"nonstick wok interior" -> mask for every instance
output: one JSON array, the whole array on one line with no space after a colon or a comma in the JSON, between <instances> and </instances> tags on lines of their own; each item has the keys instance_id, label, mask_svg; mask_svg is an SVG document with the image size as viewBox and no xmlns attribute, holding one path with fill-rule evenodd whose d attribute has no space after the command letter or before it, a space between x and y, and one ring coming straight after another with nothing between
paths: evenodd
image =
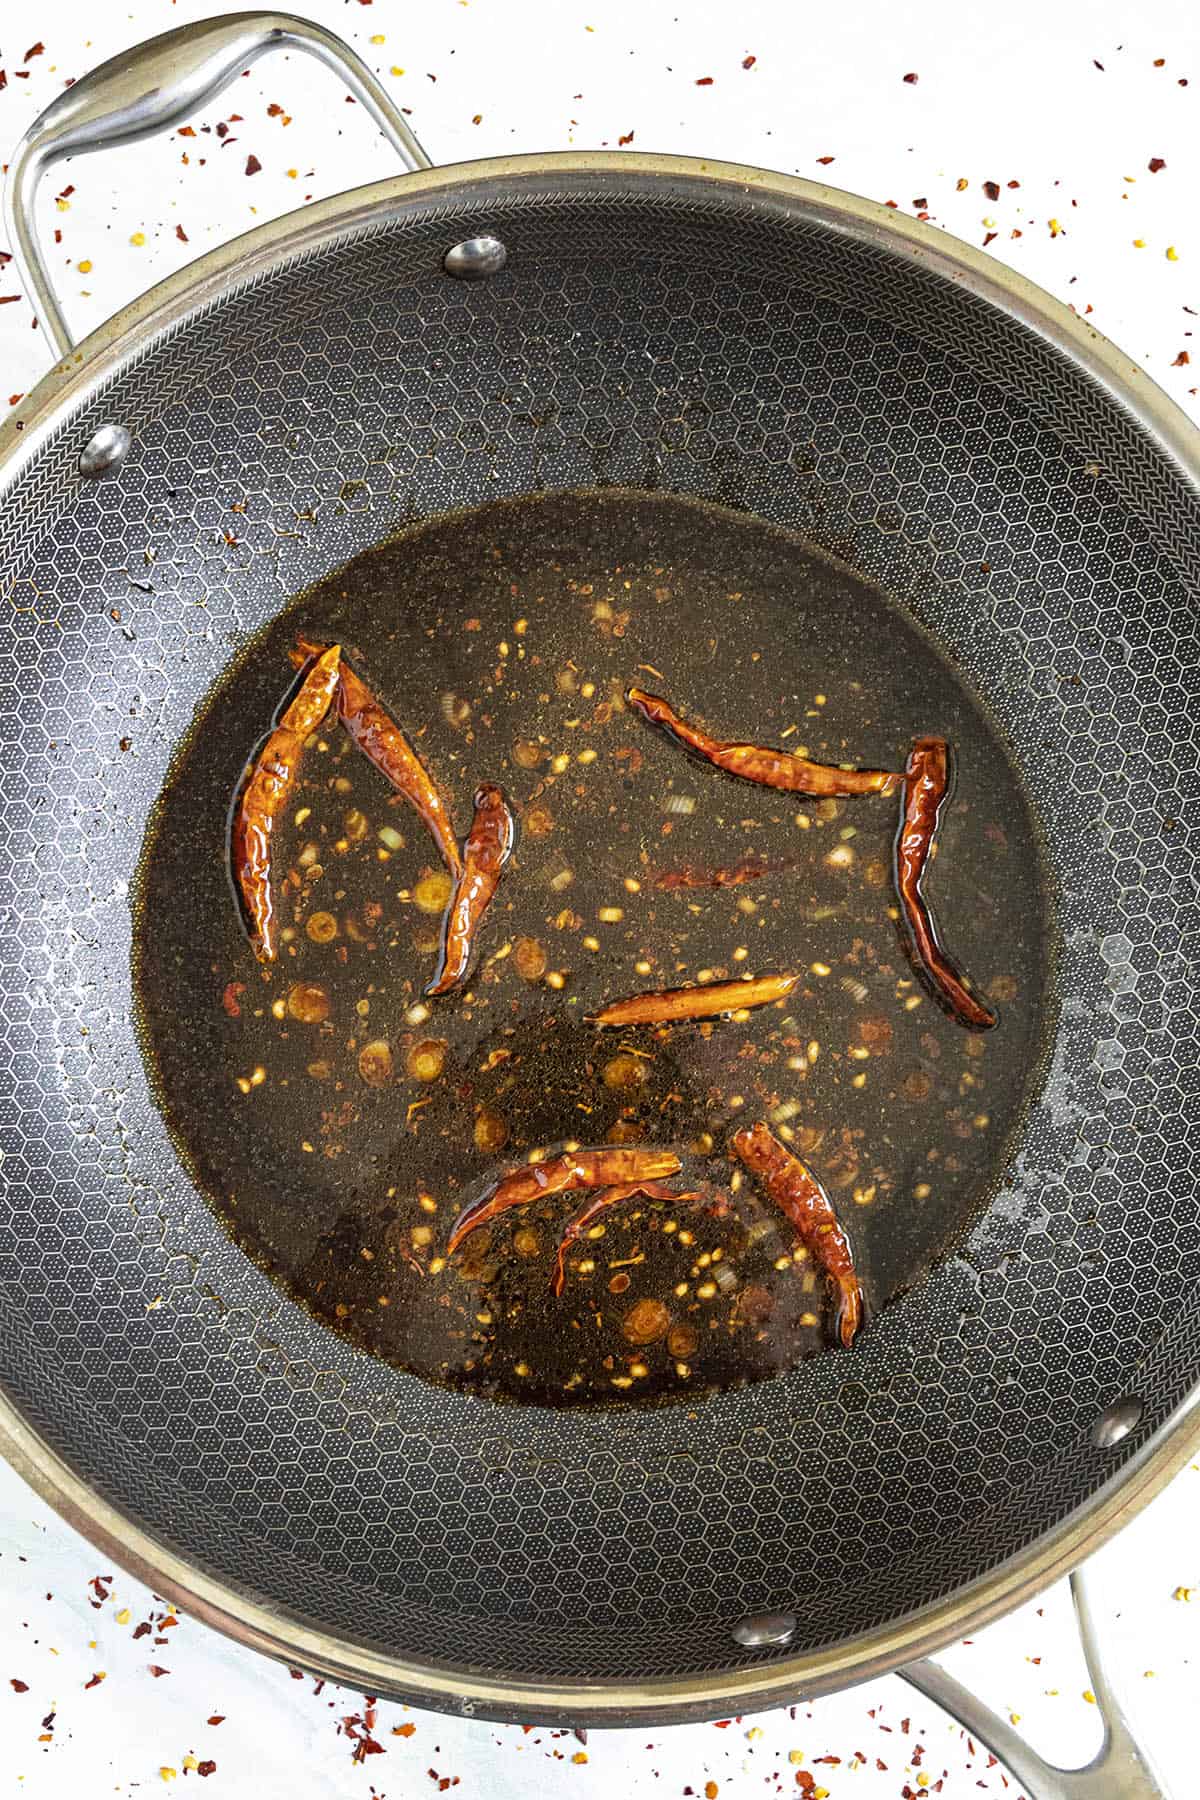
<instances>
[{"instance_id":1,"label":"nonstick wok interior","mask_svg":"<svg viewBox=\"0 0 1200 1800\"><path fill-rule=\"evenodd\" d=\"M95 1490L190 1565L318 1630L394 1659L394 1688L426 1696L421 1667L515 1685L484 1710L528 1712L544 1687L577 1689L576 1719L604 1708L588 1684L639 1684L647 1711L716 1711L733 1678L770 1660L730 1635L748 1612L796 1612L792 1656L877 1630L988 1576L1090 1500L1186 1395L1195 1370L1195 950L1195 582L1200 536L1195 495L1178 468L1099 382L991 305L868 233L835 232L800 201L630 170L619 184L582 174L481 182L469 200L421 202L213 299L181 330L137 353L86 415L51 436L5 493L0 865L5 921L1 1379L25 1418ZM150 1094L131 1024L129 881L173 750L234 647L312 580L405 523L502 496L599 483L699 496L799 529L897 596L953 657L1003 725L1039 806L1060 891L1062 1017L1047 1085L1008 1183L957 1258L882 1319L858 1349L706 1404L618 1418L515 1410L439 1392L349 1349L282 1297L230 1242L187 1182ZM102 413L128 422L137 446L118 478L87 486L74 475L82 424ZM510 245L505 273L469 287L444 276L441 255L485 214ZM1103 1405L1133 1387L1145 1404L1140 1426L1113 1452L1093 1448L1088 1430Z\"/></svg>"}]
</instances>

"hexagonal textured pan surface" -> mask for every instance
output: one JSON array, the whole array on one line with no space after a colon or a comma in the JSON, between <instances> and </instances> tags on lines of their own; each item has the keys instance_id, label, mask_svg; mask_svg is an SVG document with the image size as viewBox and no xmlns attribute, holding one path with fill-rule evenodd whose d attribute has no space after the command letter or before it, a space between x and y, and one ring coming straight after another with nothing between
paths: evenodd
<instances>
[{"instance_id":1,"label":"hexagonal textured pan surface","mask_svg":"<svg viewBox=\"0 0 1200 1800\"><path fill-rule=\"evenodd\" d=\"M1182 469L1097 379L1032 331L872 231L835 230L793 197L632 170L615 179L574 173L494 179L466 201L438 192L209 294L184 324L131 351L82 419L64 419L0 493L0 1058L0 1380L23 1417L88 1485L191 1565L268 1608L405 1664L579 1690L672 1680L710 1694L763 1657L732 1642L732 1620L803 1599L795 1653L879 1629L989 1576L1091 1500L1185 1398L1196 1376L1198 994L1196 676L1200 507ZM859 1349L699 1407L612 1418L496 1408L430 1389L331 1338L246 1262L189 1187L148 1090L130 1021L128 884L173 747L231 652L293 593L403 522L506 495L603 482L709 497L800 529L897 594L957 659L1003 723L1040 805L1060 886L1063 1015L1049 1081L1010 1183L954 1262L881 1320ZM484 216L510 246L507 271L475 286L446 279L440 257ZM104 417L128 424L136 446L120 476L88 485L75 475L81 437ZM1141 1427L1106 1457L1087 1444L1098 1410L1132 1386L1146 1403ZM248 502L233 545L224 539L231 497ZM132 720L137 754L117 749Z\"/></svg>"}]
</instances>

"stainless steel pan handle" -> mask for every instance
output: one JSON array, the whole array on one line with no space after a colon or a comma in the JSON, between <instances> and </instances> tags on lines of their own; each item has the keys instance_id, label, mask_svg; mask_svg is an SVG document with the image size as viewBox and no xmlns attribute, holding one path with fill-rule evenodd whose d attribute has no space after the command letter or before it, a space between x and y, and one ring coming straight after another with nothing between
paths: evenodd
<instances>
[{"instance_id":1,"label":"stainless steel pan handle","mask_svg":"<svg viewBox=\"0 0 1200 1800\"><path fill-rule=\"evenodd\" d=\"M246 12L189 24L152 39L105 62L51 102L21 139L13 156L4 195L5 226L18 271L33 301L42 327L59 357L67 356L74 344L36 235L33 203L43 174L62 159L134 141L178 125L216 97L253 62L272 49L295 49L313 56L336 71L383 132L409 171L433 165L376 76L343 40L321 26L284 13Z\"/></svg>"},{"instance_id":2,"label":"stainless steel pan handle","mask_svg":"<svg viewBox=\"0 0 1200 1800\"><path fill-rule=\"evenodd\" d=\"M1042 1759L1005 1720L993 1712L966 1688L931 1660L918 1661L897 1671L907 1681L954 1716L975 1737L981 1740L1008 1768L1032 1800L1167 1800L1164 1788L1136 1742L1103 1665L1095 1619L1084 1574L1078 1570L1071 1576L1071 1589L1084 1656L1104 1726L1104 1739L1095 1759L1079 1770L1064 1770Z\"/></svg>"}]
</instances>

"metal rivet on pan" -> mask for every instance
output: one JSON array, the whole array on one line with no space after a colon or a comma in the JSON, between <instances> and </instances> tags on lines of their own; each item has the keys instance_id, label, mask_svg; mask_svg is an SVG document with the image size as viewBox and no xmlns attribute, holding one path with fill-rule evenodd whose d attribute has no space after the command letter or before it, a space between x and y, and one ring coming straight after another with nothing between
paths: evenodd
<instances>
[{"instance_id":1,"label":"metal rivet on pan","mask_svg":"<svg viewBox=\"0 0 1200 1800\"><path fill-rule=\"evenodd\" d=\"M105 425L98 429L84 446L79 459L79 471L84 477L94 478L113 472L121 467L132 445L131 433L121 425Z\"/></svg>"},{"instance_id":2,"label":"metal rivet on pan","mask_svg":"<svg viewBox=\"0 0 1200 1800\"><path fill-rule=\"evenodd\" d=\"M1142 1400L1136 1396L1128 1395L1112 1403L1093 1424L1090 1435L1093 1445L1098 1448L1107 1449L1113 1448L1132 1432L1141 1420L1144 1408Z\"/></svg>"},{"instance_id":3,"label":"metal rivet on pan","mask_svg":"<svg viewBox=\"0 0 1200 1800\"><path fill-rule=\"evenodd\" d=\"M789 1644L797 1628L798 1621L795 1615L788 1613L765 1613L750 1616L736 1623L732 1629L732 1636L743 1647L753 1649L776 1648Z\"/></svg>"},{"instance_id":4,"label":"metal rivet on pan","mask_svg":"<svg viewBox=\"0 0 1200 1800\"><path fill-rule=\"evenodd\" d=\"M501 241L489 234L463 240L448 250L443 260L443 266L447 274L458 279L476 280L495 275L503 269L507 260L507 249Z\"/></svg>"}]
</instances>

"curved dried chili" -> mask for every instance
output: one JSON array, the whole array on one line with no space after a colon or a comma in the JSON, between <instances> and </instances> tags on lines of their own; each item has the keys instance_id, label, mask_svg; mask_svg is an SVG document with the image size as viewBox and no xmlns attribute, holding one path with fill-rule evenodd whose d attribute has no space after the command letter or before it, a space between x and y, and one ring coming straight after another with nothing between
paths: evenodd
<instances>
[{"instance_id":1,"label":"curved dried chili","mask_svg":"<svg viewBox=\"0 0 1200 1800\"><path fill-rule=\"evenodd\" d=\"M339 719L356 746L414 809L430 833L448 870L456 881L462 873L462 862L446 797L405 736L399 725L362 679L347 664L342 663L338 691ZM318 654L321 648L300 637L294 658Z\"/></svg>"},{"instance_id":2,"label":"curved dried chili","mask_svg":"<svg viewBox=\"0 0 1200 1800\"><path fill-rule=\"evenodd\" d=\"M602 1213L634 1197L677 1202L687 1202L700 1198L696 1190L675 1190L662 1181L640 1180L607 1187L592 1196L566 1223L558 1244L551 1290L555 1296L561 1296L565 1283L567 1255L572 1244L590 1228Z\"/></svg>"},{"instance_id":3,"label":"curved dried chili","mask_svg":"<svg viewBox=\"0 0 1200 1800\"><path fill-rule=\"evenodd\" d=\"M997 1022L997 1015L971 989L942 946L938 930L921 889L936 837L941 811L949 789L949 754L946 740L930 736L916 741L906 763L903 808L895 844L894 875L905 929L903 934L910 958L941 1004L960 1023L976 1030L991 1029Z\"/></svg>"},{"instance_id":4,"label":"curved dried chili","mask_svg":"<svg viewBox=\"0 0 1200 1800\"><path fill-rule=\"evenodd\" d=\"M305 740L323 721L338 691L340 647L336 645L319 652L293 697L252 762L234 810L231 828L231 861L256 954L264 961L274 961L278 952L277 926L272 889L271 844L275 821L286 805L296 778Z\"/></svg>"},{"instance_id":5,"label":"curved dried chili","mask_svg":"<svg viewBox=\"0 0 1200 1800\"><path fill-rule=\"evenodd\" d=\"M625 698L647 721L658 727L688 751L728 773L763 786L818 797L892 793L898 789L903 779L900 773L865 769L846 769L816 762L787 752L751 744L722 742L684 720L665 699L632 686Z\"/></svg>"},{"instance_id":6,"label":"curved dried chili","mask_svg":"<svg viewBox=\"0 0 1200 1800\"><path fill-rule=\"evenodd\" d=\"M670 1150L611 1146L562 1154L540 1163L526 1165L508 1174L462 1211L453 1225L446 1252L453 1255L471 1232L516 1207L523 1206L543 1196L587 1188L613 1186L674 1176L681 1168L680 1158Z\"/></svg>"},{"instance_id":7,"label":"curved dried chili","mask_svg":"<svg viewBox=\"0 0 1200 1800\"><path fill-rule=\"evenodd\" d=\"M760 1121L735 1133L731 1142L736 1153L791 1223L817 1265L831 1279L837 1295L836 1322L840 1343L849 1348L863 1320L863 1298L850 1243L820 1182L803 1162L776 1139L766 1124Z\"/></svg>"},{"instance_id":8,"label":"curved dried chili","mask_svg":"<svg viewBox=\"0 0 1200 1800\"><path fill-rule=\"evenodd\" d=\"M464 851L463 866L445 916L441 959L436 977L424 991L430 996L441 996L462 984L469 971L479 925L493 897L516 837L513 817L502 789L493 784L483 784L475 791L473 820Z\"/></svg>"},{"instance_id":9,"label":"curved dried chili","mask_svg":"<svg viewBox=\"0 0 1200 1800\"><path fill-rule=\"evenodd\" d=\"M799 979L799 975L772 975L757 978L720 982L668 990L651 991L612 1002L592 1017L592 1022L602 1026L622 1026L699 1019L769 1004L789 995Z\"/></svg>"}]
</instances>

